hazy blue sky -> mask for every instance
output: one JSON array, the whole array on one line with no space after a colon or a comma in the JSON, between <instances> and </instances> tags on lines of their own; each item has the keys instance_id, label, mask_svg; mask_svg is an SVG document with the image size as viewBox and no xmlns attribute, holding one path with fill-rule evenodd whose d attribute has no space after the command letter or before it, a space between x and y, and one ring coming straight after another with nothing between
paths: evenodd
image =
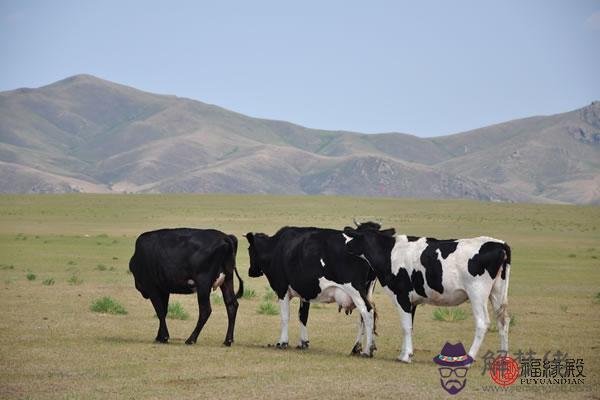
<instances>
[{"instance_id":1,"label":"hazy blue sky","mask_svg":"<svg viewBox=\"0 0 600 400\"><path fill-rule=\"evenodd\" d=\"M159 1L0 1L0 90L40 86L79 73L87 73L149 91L190 97L253 116L286 120L311 127L372 132L398 131L425 136L452 133L520 117L569 111L600 99L600 1L369 1Z\"/></svg>"}]
</instances>

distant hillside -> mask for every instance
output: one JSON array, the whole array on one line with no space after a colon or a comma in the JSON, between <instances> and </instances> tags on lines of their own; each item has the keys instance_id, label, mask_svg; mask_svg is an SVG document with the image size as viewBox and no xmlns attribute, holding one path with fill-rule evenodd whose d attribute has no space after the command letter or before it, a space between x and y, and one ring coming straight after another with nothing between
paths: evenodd
<instances>
[{"instance_id":1,"label":"distant hillside","mask_svg":"<svg viewBox=\"0 0 600 400\"><path fill-rule=\"evenodd\" d=\"M0 93L0 193L114 192L207 192L305 194L331 194L428 198L459 198L500 201L552 202L600 204L600 101L581 109L553 116L525 118L446 137L424 138L399 133L367 134L309 129L286 122L253 118L194 100L148 93L86 75L79 75L36 89L20 89Z\"/></svg>"}]
</instances>

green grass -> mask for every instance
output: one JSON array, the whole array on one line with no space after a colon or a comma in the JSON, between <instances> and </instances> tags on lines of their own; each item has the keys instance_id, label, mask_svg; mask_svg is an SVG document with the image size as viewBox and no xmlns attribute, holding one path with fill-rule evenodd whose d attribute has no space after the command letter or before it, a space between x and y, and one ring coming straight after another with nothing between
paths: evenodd
<instances>
[{"instance_id":1,"label":"green grass","mask_svg":"<svg viewBox=\"0 0 600 400\"><path fill-rule=\"evenodd\" d=\"M531 349L539 355L560 349L571 357L584 358L587 392L569 392L547 388L544 392L484 393L481 387L494 384L488 374L481 375L481 357L487 350L496 351L499 345L498 332L488 331L465 388L457 397L464 399L493 399L501 397L557 399L590 397L600 392L600 353L596 349L600 332L600 262L592 257L600 254L600 207L593 207L334 197L191 195L68 195L0 196L0 300L3 309L0 342L0 393L2 398L77 399L117 397L165 399L198 397L198 387L205 393L218 393L220 399L261 398L266 400L286 398L362 398L395 399L404 397L449 398L440 386L438 370L432 360L446 342L462 342L468 350L473 339L474 325L469 303L461 305L468 319L451 323L434 320L431 312L438 307L420 306L415 315L413 364L407 365L396 362L403 341L397 310L378 283L374 296L379 316L376 341L378 350L372 360L348 357L355 340L358 314L338 313L336 305L311 306L308 325L311 347L305 352L267 348L280 338L280 317L256 313L268 286L266 277L248 278L248 245L242 234L250 231L272 233L284 225L313 225L336 228L351 224L353 216L360 220L380 218L385 226L394 226L399 232L443 238L488 235L506 240L513 247L508 311L512 318L518 314L518 324L509 334L510 354ZM153 344L158 325L151 302L140 295L127 268L137 235L147 230L177 226L210 227L238 236L237 264L246 288L256 292L255 300L241 300L237 314L235 341L229 349L222 345L227 327L227 313L218 292L211 296L212 314L193 347L183 344L196 324L197 295L171 295L170 302L178 302L191 314L190 320L168 320L171 341L167 346ZM104 295L117 300L130 313L124 318L91 312L88 306ZM299 339L298 298L290 306L289 341L293 347ZM69 285L67 281L74 273L86 281L80 285ZM42 286L36 282L52 276L55 286ZM24 279L28 271L39 276L33 283ZM107 265L107 271L95 271L97 264ZM528 389L518 382L509 388ZM561 312L560 305L568 306L568 312ZM276 298L269 300L277 311ZM360 379L351 378L360 370ZM117 272L108 272L113 265Z\"/></svg>"},{"instance_id":2,"label":"green grass","mask_svg":"<svg viewBox=\"0 0 600 400\"><path fill-rule=\"evenodd\" d=\"M277 315L279 314L278 307L272 303L267 301L263 301L258 305L257 312L258 314L267 315Z\"/></svg>"},{"instance_id":3,"label":"green grass","mask_svg":"<svg viewBox=\"0 0 600 400\"><path fill-rule=\"evenodd\" d=\"M467 319L467 315L465 311L461 308L449 307L441 307L433 310L432 315L434 320L440 321L451 322L462 321Z\"/></svg>"},{"instance_id":4,"label":"green grass","mask_svg":"<svg viewBox=\"0 0 600 400\"><path fill-rule=\"evenodd\" d=\"M74 273L67 279L67 283L71 285L80 285L83 283L83 279L76 273Z\"/></svg>"},{"instance_id":5,"label":"green grass","mask_svg":"<svg viewBox=\"0 0 600 400\"><path fill-rule=\"evenodd\" d=\"M568 306L563 304L560 305L560 310L563 312L567 312L568 310Z\"/></svg>"},{"instance_id":6,"label":"green grass","mask_svg":"<svg viewBox=\"0 0 600 400\"><path fill-rule=\"evenodd\" d=\"M109 314L124 315L128 313L125 308L115 300L108 296L105 296L99 299L98 299L93 302L90 308L93 312Z\"/></svg>"},{"instance_id":7,"label":"green grass","mask_svg":"<svg viewBox=\"0 0 600 400\"><path fill-rule=\"evenodd\" d=\"M219 294L214 293L210 295L211 303L212 304L216 304L216 305L225 303L224 302L223 299Z\"/></svg>"},{"instance_id":8,"label":"green grass","mask_svg":"<svg viewBox=\"0 0 600 400\"><path fill-rule=\"evenodd\" d=\"M26 279L30 281L31 281L35 280L37 276L36 275L36 274L30 272L26 274Z\"/></svg>"},{"instance_id":9,"label":"green grass","mask_svg":"<svg viewBox=\"0 0 600 400\"><path fill-rule=\"evenodd\" d=\"M277 299L277 295L276 294L269 286L265 287L265 292L263 295L263 301L267 302L271 302L276 300Z\"/></svg>"},{"instance_id":10,"label":"green grass","mask_svg":"<svg viewBox=\"0 0 600 400\"><path fill-rule=\"evenodd\" d=\"M99 271L106 271L107 269L106 265L105 265L101 263L100 263L96 265L95 269Z\"/></svg>"},{"instance_id":11,"label":"green grass","mask_svg":"<svg viewBox=\"0 0 600 400\"><path fill-rule=\"evenodd\" d=\"M53 278L48 278L44 280L43 279L42 284L47 286L51 286L55 284L55 279Z\"/></svg>"},{"instance_id":12,"label":"green grass","mask_svg":"<svg viewBox=\"0 0 600 400\"><path fill-rule=\"evenodd\" d=\"M183 320L188 320L190 317L189 313L185 310L182 304L178 302L173 302L169 304L168 308L167 317L168 319Z\"/></svg>"},{"instance_id":13,"label":"green grass","mask_svg":"<svg viewBox=\"0 0 600 400\"><path fill-rule=\"evenodd\" d=\"M251 299L256 297L257 295L255 290L253 289L245 289L243 295L242 299Z\"/></svg>"}]
</instances>

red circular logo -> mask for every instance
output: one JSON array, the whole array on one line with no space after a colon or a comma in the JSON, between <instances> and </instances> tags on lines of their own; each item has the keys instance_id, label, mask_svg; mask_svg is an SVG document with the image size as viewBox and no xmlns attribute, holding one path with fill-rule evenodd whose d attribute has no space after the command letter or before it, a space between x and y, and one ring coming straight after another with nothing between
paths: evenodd
<instances>
[{"instance_id":1,"label":"red circular logo","mask_svg":"<svg viewBox=\"0 0 600 400\"><path fill-rule=\"evenodd\" d=\"M519 375L520 369L518 364L515 360L510 357L506 356L498 356L493 362L490 368L489 373L492 379L498 384L505 387L510 385L514 383L517 379Z\"/></svg>"}]
</instances>

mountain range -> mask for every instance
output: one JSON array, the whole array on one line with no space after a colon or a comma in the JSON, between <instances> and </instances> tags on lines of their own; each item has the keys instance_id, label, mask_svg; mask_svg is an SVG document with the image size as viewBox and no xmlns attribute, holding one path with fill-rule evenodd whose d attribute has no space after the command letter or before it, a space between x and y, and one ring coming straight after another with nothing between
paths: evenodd
<instances>
[{"instance_id":1,"label":"mountain range","mask_svg":"<svg viewBox=\"0 0 600 400\"><path fill-rule=\"evenodd\" d=\"M402 133L363 134L354 132L311 129L288 122L254 118L191 99L149 93L87 75L77 75L37 89L23 88L0 93L0 193L51 193L74 192L125 193L250 193L379 196L445 199L468 199L519 202L585 204L600 204L600 102L596 101L580 109L559 114L520 119L448 136L424 138Z\"/></svg>"}]
</instances>

